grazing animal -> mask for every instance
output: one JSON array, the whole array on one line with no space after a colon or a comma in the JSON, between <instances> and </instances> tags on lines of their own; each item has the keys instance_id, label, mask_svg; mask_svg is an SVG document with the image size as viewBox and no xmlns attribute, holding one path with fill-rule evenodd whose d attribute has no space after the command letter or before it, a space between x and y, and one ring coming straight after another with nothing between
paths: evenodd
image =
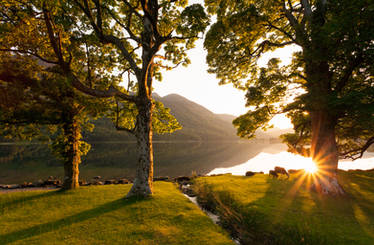
<instances>
[{"instance_id":1,"label":"grazing animal","mask_svg":"<svg viewBox=\"0 0 374 245\"><path fill-rule=\"evenodd\" d=\"M289 174L285 168L277 166L274 168L274 171L278 174L283 174L287 175L288 179L289 178Z\"/></svg>"},{"instance_id":2,"label":"grazing animal","mask_svg":"<svg viewBox=\"0 0 374 245\"><path fill-rule=\"evenodd\" d=\"M250 177L251 176L255 175L255 172L249 171L247 171L245 175L246 176Z\"/></svg>"},{"instance_id":3,"label":"grazing animal","mask_svg":"<svg viewBox=\"0 0 374 245\"><path fill-rule=\"evenodd\" d=\"M269 176L270 175L275 178L278 178L278 175L276 171L274 170L270 170L269 172Z\"/></svg>"}]
</instances>

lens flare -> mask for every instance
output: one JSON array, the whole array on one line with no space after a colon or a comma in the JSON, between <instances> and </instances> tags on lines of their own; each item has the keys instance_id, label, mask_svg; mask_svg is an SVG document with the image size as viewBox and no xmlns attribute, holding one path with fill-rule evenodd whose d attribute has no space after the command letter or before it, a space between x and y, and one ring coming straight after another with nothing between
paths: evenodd
<instances>
[{"instance_id":1,"label":"lens flare","mask_svg":"<svg viewBox=\"0 0 374 245\"><path fill-rule=\"evenodd\" d=\"M307 161L309 162L305 162L304 165L304 170L308 173L313 174L317 172L318 170L318 168L316 164L312 161Z\"/></svg>"}]
</instances>

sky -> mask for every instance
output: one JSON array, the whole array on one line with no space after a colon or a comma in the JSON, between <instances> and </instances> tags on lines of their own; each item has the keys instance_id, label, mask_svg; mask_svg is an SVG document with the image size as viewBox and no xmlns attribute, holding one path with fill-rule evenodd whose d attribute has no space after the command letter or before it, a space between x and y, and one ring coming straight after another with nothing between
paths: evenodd
<instances>
[{"instance_id":1,"label":"sky","mask_svg":"<svg viewBox=\"0 0 374 245\"><path fill-rule=\"evenodd\" d=\"M189 57L191 60L191 64L187 67L180 66L172 70L163 72L163 82L154 82L155 92L162 96L174 93L181 95L186 98L204 106L215 113L225 113L235 115L237 116L246 112L244 96L245 92L234 88L231 84L221 86L217 84L219 80L215 78L215 74L210 74L207 72L208 66L206 63L206 52L203 48L203 41L199 39L198 43L194 49L189 51Z\"/></svg>"},{"instance_id":2,"label":"sky","mask_svg":"<svg viewBox=\"0 0 374 245\"><path fill-rule=\"evenodd\" d=\"M188 52L191 63L190 65L186 67L180 66L172 70L163 72L163 82L154 82L154 91L161 96L164 96L170 94L178 94L205 107L215 113L220 114L230 114L236 116L242 115L249 110L245 106L245 91L242 91L235 88L230 84L224 85L219 85L219 81L214 74L207 73L208 67L206 63L206 51L203 47L203 40L198 40L195 48ZM260 61L260 65L265 65L270 57L277 57L281 58L284 64L289 63L291 58L293 49L284 49L267 55ZM292 127L290 120L283 115L278 115L271 122L276 128L288 128Z\"/></svg>"},{"instance_id":3,"label":"sky","mask_svg":"<svg viewBox=\"0 0 374 245\"><path fill-rule=\"evenodd\" d=\"M163 72L163 82L154 82L154 91L161 96L172 94L178 94L205 107L211 111L218 114L230 114L236 116L246 113L249 109L245 107L245 92L234 88L231 84L223 85L219 85L219 81L214 74L207 73L208 67L206 63L206 51L203 47L203 40L196 41L196 47L188 52L191 63L188 67L180 66L172 70ZM263 67L271 57L277 57L281 59L283 64L289 63L291 59L293 51L297 49L296 47L290 47L265 55L263 59L258 62ZM279 128L293 128L290 120L283 115L276 115L270 123ZM189 4L199 3L203 4L204 0L189 0Z\"/></svg>"}]
</instances>

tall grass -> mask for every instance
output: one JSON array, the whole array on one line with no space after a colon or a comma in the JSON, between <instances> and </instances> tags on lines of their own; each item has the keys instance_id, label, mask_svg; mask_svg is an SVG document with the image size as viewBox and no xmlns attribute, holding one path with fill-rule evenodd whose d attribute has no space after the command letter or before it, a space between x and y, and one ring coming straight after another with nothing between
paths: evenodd
<instances>
[{"instance_id":1,"label":"tall grass","mask_svg":"<svg viewBox=\"0 0 374 245\"><path fill-rule=\"evenodd\" d=\"M220 215L222 225L231 232L233 236L239 237L243 244L348 244L374 244L374 172L356 171L358 172L340 172L340 181L347 192L347 197L333 197L321 196L312 192L306 187L306 183L300 183L300 178L294 175L289 179L274 179L262 174L250 177L226 175L220 176L199 178L195 180L194 188L198 195L198 200L203 206Z\"/></svg>"}]
</instances>

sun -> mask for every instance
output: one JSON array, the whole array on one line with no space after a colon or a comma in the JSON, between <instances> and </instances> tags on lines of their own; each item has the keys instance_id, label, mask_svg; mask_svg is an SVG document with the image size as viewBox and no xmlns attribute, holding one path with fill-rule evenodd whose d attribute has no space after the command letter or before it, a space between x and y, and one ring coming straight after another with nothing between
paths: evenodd
<instances>
[{"instance_id":1,"label":"sun","mask_svg":"<svg viewBox=\"0 0 374 245\"><path fill-rule=\"evenodd\" d=\"M305 162L303 167L306 172L312 174L316 173L318 170L318 168L316 164L312 161L309 161Z\"/></svg>"}]
</instances>

